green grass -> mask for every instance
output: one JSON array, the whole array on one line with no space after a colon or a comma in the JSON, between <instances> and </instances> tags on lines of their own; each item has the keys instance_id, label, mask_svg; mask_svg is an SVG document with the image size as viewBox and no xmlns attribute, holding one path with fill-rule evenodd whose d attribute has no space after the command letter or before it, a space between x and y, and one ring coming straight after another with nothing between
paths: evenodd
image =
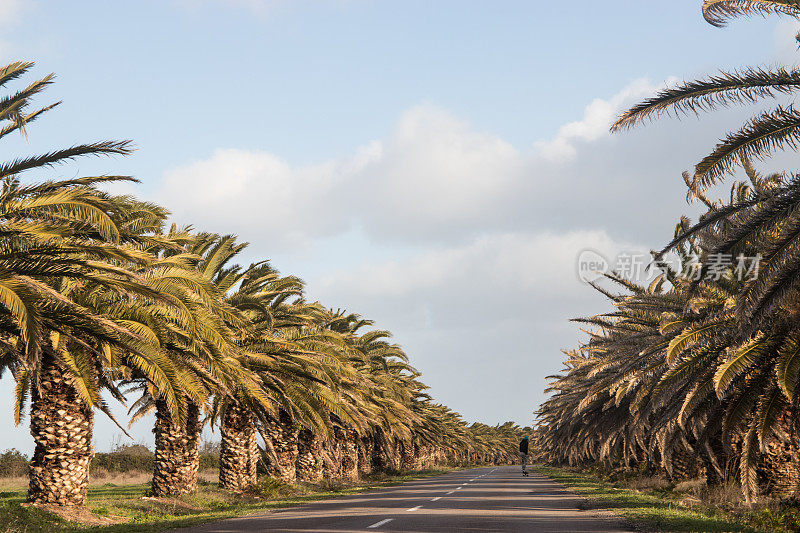
<instances>
[{"instance_id":1,"label":"green grass","mask_svg":"<svg viewBox=\"0 0 800 533\"><path fill-rule=\"evenodd\" d=\"M637 490L627 488L622 484L604 480L599 476L590 472L542 466L533 466L534 470L566 486L574 492L588 498L594 505L608 509L625 519L638 530L651 531L692 532L761 532L792 531L784 526L774 510L765 509L735 513L702 505L688 507L680 502L686 495L668 488Z\"/></svg>"},{"instance_id":2,"label":"green grass","mask_svg":"<svg viewBox=\"0 0 800 533\"><path fill-rule=\"evenodd\" d=\"M400 475L379 474L359 483L328 483L321 485L287 485L267 479L260 484L257 490L244 495L235 495L219 489L213 483L201 482L196 493L178 498L171 502L144 499L149 489L148 484L128 485L115 485L110 483L90 486L87 506L97 515L129 518L128 522L116 525L90 528L97 532L155 532L171 528L184 527L243 515L262 510L284 507L339 496L358 493L380 487L395 485L411 480L442 474L450 470L441 469L411 472ZM0 492L0 533L43 533L84 531L89 528L68 522L36 508L22 505L25 499L26 489L20 488Z\"/></svg>"}]
</instances>

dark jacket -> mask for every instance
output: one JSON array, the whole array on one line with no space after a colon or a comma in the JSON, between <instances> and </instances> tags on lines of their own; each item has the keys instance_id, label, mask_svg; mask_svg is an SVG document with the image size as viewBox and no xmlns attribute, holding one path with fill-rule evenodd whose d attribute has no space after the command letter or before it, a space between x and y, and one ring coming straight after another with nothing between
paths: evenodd
<instances>
[{"instance_id":1,"label":"dark jacket","mask_svg":"<svg viewBox=\"0 0 800 533\"><path fill-rule=\"evenodd\" d=\"M528 449L529 439L524 439L520 442L519 449L520 453L524 453L526 454L528 453Z\"/></svg>"}]
</instances>

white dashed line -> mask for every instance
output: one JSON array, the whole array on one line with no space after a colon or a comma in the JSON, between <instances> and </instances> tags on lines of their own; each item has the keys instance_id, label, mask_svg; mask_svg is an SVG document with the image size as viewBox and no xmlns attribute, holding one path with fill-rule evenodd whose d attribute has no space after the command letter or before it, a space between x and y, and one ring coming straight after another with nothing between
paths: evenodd
<instances>
[{"instance_id":1,"label":"white dashed line","mask_svg":"<svg viewBox=\"0 0 800 533\"><path fill-rule=\"evenodd\" d=\"M455 490L459 490L463 488L463 484L462 486L457 487Z\"/></svg>"},{"instance_id":2,"label":"white dashed line","mask_svg":"<svg viewBox=\"0 0 800 533\"><path fill-rule=\"evenodd\" d=\"M439 500L440 499L442 498L440 497L436 497L430 500L430 501L434 502Z\"/></svg>"},{"instance_id":3,"label":"white dashed line","mask_svg":"<svg viewBox=\"0 0 800 533\"><path fill-rule=\"evenodd\" d=\"M408 512L412 512L420 509L423 506L417 506L412 508L411 508L406 511Z\"/></svg>"},{"instance_id":4,"label":"white dashed line","mask_svg":"<svg viewBox=\"0 0 800 533\"><path fill-rule=\"evenodd\" d=\"M454 493L456 491L454 490L452 491L451 491L447 493L446 494L446 495L450 495Z\"/></svg>"},{"instance_id":5,"label":"white dashed line","mask_svg":"<svg viewBox=\"0 0 800 533\"><path fill-rule=\"evenodd\" d=\"M370 528L378 528L383 525L394 520L391 518L387 519L385 519L369 526L367 527Z\"/></svg>"}]
</instances>

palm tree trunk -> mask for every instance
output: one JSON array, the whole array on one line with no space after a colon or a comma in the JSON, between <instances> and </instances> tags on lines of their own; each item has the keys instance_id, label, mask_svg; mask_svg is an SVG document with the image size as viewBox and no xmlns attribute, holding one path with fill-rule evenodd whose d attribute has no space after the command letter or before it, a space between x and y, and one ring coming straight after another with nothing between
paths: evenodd
<instances>
[{"instance_id":1,"label":"palm tree trunk","mask_svg":"<svg viewBox=\"0 0 800 533\"><path fill-rule=\"evenodd\" d=\"M382 428L376 427L373 436L374 440L373 453L373 463L378 471L387 472L397 472L400 468L400 458L398 452L397 446L393 438L386 435Z\"/></svg>"},{"instance_id":2,"label":"palm tree trunk","mask_svg":"<svg viewBox=\"0 0 800 533\"><path fill-rule=\"evenodd\" d=\"M423 457L423 461L424 467L430 469L435 468L438 464L438 450L430 445L425 445L421 447L421 453Z\"/></svg>"},{"instance_id":3,"label":"palm tree trunk","mask_svg":"<svg viewBox=\"0 0 800 533\"><path fill-rule=\"evenodd\" d=\"M295 482L297 478L296 464L298 456L298 430L288 413L281 411L278 418L270 418L264 421L264 437L270 441L266 444L272 448L272 453L267 465L267 470L270 475L289 483Z\"/></svg>"},{"instance_id":4,"label":"palm tree trunk","mask_svg":"<svg viewBox=\"0 0 800 533\"><path fill-rule=\"evenodd\" d=\"M347 480L355 481L359 479L358 460L358 441L359 437L357 432L351 429L344 429L343 439L341 469L341 476Z\"/></svg>"},{"instance_id":5,"label":"palm tree trunk","mask_svg":"<svg viewBox=\"0 0 800 533\"><path fill-rule=\"evenodd\" d=\"M402 459L399 439L393 437L386 439L387 445L388 446L386 451L387 455L387 464L390 472L399 472L402 468Z\"/></svg>"},{"instance_id":6,"label":"palm tree trunk","mask_svg":"<svg viewBox=\"0 0 800 533\"><path fill-rule=\"evenodd\" d=\"M399 441L399 452L401 463L401 470L413 470L417 469L417 466L414 454L414 446L413 441L404 439Z\"/></svg>"},{"instance_id":7,"label":"palm tree trunk","mask_svg":"<svg viewBox=\"0 0 800 533\"><path fill-rule=\"evenodd\" d=\"M298 457L296 463L296 474L299 481L317 482L321 481L323 477L323 461L322 442L314 433L306 429L302 429L298 435Z\"/></svg>"},{"instance_id":8,"label":"palm tree trunk","mask_svg":"<svg viewBox=\"0 0 800 533\"><path fill-rule=\"evenodd\" d=\"M85 506L87 495L89 468L93 452L92 446L93 418L92 408L82 399L69 379L59 367L51 354L44 353L42 363L40 381L40 389L33 392L30 430L35 442L35 450L30 463L28 501L33 502L69 506Z\"/></svg>"},{"instance_id":9,"label":"palm tree trunk","mask_svg":"<svg viewBox=\"0 0 800 533\"><path fill-rule=\"evenodd\" d=\"M258 452L254 424L255 420L250 410L238 401L234 400L228 404L222 417L219 480L220 487L231 490L240 491L257 483L257 475L256 471Z\"/></svg>"},{"instance_id":10,"label":"palm tree trunk","mask_svg":"<svg viewBox=\"0 0 800 533\"><path fill-rule=\"evenodd\" d=\"M425 445L421 444L421 440L415 438L413 444L413 452L415 460L416 468L420 470L423 470L429 467L428 462L428 458L427 449Z\"/></svg>"},{"instance_id":11,"label":"palm tree trunk","mask_svg":"<svg viewBox=\"0 0 800 533\"><path fill-rule=\"evenodd\" d=\"M416 454L418 464L420 469L428 469L432 467L432 456L430 452L430 448L424 444L415 444L415 456Z\"/></svg>"},{"instance_id":12,"label":"palm tree trunk","mask_svg":"<svg viewBox=\"0 0 800 533\"><path fill-rule=\"evenodd\" d=\"M385 472L388 468L386 454L384 450L384 438L382 428L375 428L372 435L372 464L375 471L380 472Z\"/></svg>"},{"instance_id":13,"label":"palm tree trunk","mask_svg":"<svg viewBox=\"0 0 800 533\"><path fill-rule=\"evenodd\" d=\"M358 469L361 476L371 474L373 471L373 438L368 434L359 438L358 447Z\"/></svg>"},{"instance_id":14,"label":"palm tree trunk","mask_svg":"<svg viewBox=\"0 0 800 533\"><path fill-rule=\"evenodd\" d=\"M334 426L331 438L325 444L325 452L323 468L323 474L326 479L338 479L342 477L342 468L344 452L344 432L340 426Z\"/></svg>"},{"instance_id":15,"label":"palm tree trunk","mask_svg":"<svg viewBox=\"0 0 800 533\"><path fill-rule=\"evenodd\" d=\"M199 418L199 407L190 401L187 411L186 423L182 425L174 423L165 403L159 399L156 403L156 423L153 431L155 435L155 461L152 485L152 491L154 496L180 495L192 492L196 489L199 469L199 444L201 429Z\"/></svg>"}]
</instances>

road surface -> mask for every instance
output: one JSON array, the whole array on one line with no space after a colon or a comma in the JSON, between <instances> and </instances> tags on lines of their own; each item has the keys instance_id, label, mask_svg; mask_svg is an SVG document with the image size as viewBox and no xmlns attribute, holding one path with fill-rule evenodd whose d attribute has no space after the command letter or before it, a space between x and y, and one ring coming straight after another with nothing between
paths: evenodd
<instances>
[{"instance_id":1,"label":"road surface","mask_svg":"<svg viewBox=\"0 0 800 533\"><path fill-rule=\"evenodd\" d=\"M289 532L511 532L629 532L622 523L608 512L585 510L587 502L546 477L533 473L527 478L521 476L519 467L505 466L465 470L345 497L306 504L300 506L275 510L176 531L196 533L219 533L276 531Z\"/></svg>"}]
</instances>

